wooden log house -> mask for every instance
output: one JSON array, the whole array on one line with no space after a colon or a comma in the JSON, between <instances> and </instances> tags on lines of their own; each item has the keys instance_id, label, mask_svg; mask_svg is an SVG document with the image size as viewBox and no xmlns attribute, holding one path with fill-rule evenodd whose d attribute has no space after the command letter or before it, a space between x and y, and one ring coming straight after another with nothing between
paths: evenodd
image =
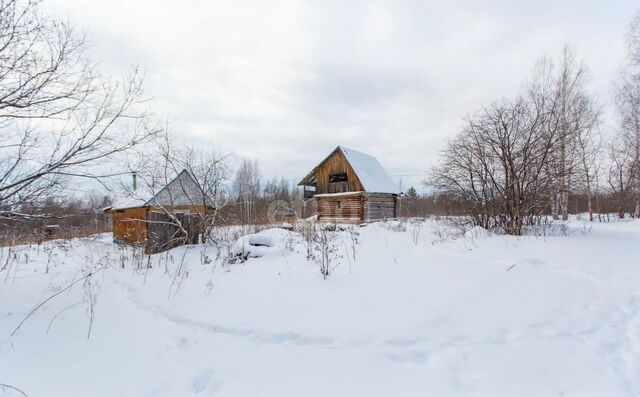
<instances>
[{"instance_id":1,"label":"wooden log house","mask_svg":"<svg viewBox=\"0 0 640 397\"><path fill-rule=\"evenodd\" d=\"M305 203L314 200L317 208L317 220L321 222L344 223L358 224L396 217L398 209L400 190L395 183L376 158L361 152L341 146L338 146L306 176L297 185L303 186Z\"/></svg>"},{"instance_id":2,"label":"wooden log house","mask_svg":"<svg viewBox=\"0 0 640 397\"><path fill-rule=\"evenodd\" d=\"M146 253L160 252L174 247L183 243L197 243L199 235L203 232L200 224L201 215L205 214L210 208L206 203L201 192L194 178L184 169L170 182L147 200L140 198L141 192L133 193L129 196L122 199L111 207L105 208L104 212L111 215L114 243L143 246ZM182 227L190 234L185 238L176 238L178 228L175 219L170 219L169 214L179 220Z\"/></svg>"}]
</instances>

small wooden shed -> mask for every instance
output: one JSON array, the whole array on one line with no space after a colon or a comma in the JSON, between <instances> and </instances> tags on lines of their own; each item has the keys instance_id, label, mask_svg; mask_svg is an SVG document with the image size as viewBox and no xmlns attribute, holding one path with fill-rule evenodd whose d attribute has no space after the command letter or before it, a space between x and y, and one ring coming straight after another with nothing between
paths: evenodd
<instances>
[{"instance_id":1,"label":"small wooden shed","mask_svg":"<svg viewBox=\"0 0 640 397\"><path fill-rule=\"evenodd\" d=\"M197 243L199 236L202 232L201 218L210 208L203 196L194 178L185 169L170 182L147 200L135 194L125 197L112 206L104 209L104 212L111 215L114 242L123 244L144 246L146 253L160 252L180 245L179 240L188 243ZM189 233L185 240L175 238L178 228L175 219L179 219L181 226Z\"/></svg>"},{"instance_id":2,"label":"small wooden shed","mask_svg":"<svg viewBox=\"0 0 640 397\"><path fill-rule=\"evenodd\" d=\"M303 186L305 201L314 200L317 207L317 218L319 222L348 223L356 224L397 217L400 189L375 157L343 146L338 146L307 175L297 185Z\"/></svg>"}]
</instances>

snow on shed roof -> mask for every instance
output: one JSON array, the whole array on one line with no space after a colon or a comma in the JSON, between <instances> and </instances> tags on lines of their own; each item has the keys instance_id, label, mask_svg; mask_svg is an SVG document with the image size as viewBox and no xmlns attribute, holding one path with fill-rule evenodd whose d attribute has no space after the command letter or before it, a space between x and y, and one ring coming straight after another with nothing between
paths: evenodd
<instances>
[{"instance_id":1,"label":"snow on shed roof","mask_svg":"<svg viewBox=\"0 0 640 397\"><path fill-rule=\"evenodd\" d=\"M118 198L113 205L102 210L119 210L142 207L153 206L172 206L195 205L202 203L202 194L197 185L192 175L186 170L182 170L177 176L155 194L147 188L139 188L136 192L132 192L127 195ZM141 197L152 197L149 199L145 199ZM211 202L208 198L206 202Z\"/></svg>"},{"instance_id":2,"label":"snow on shed roof","mask_svg":"<svg viewBox=\"0 0 640 397\"><path fill-rule=\"evenodd\" d=\"M353 169L365 190L370 193L390 193L399 194L400 190L397 185L376 158L367 154L342 146L338 146Z\"/></svg>"},{"instance_id":3,"label":"snow on shed roof","mask_svg":"<svg viewBox=\"0 0 640 397\"><path fill-rule=\"evenodd\" d=\"M185 168L170 182L161 189L150 199L144 205L176 206L187 205L200 205L203 201L203 195L194 178ZM207 198L207 202L212 201Z\"/></svg>"},{"instance_id":4,"label":"snow on shed roof","mask_svg":"<svg viewBox=\"0 0 640 397\"><path fill-rule=\"evenodd\" d=\"M146 200L139 197L131 196L127 196L116 199L113 205L102 210L120 210L132 208L143 207L145 204Z\"/></svg>"}]
</instances>

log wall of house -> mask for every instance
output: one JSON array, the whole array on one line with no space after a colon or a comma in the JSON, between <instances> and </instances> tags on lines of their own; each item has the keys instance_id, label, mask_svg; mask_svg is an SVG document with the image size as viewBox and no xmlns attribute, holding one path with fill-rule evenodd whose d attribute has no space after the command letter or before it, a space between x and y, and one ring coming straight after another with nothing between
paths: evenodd
<instances>
[{"instance_id":1,"label":"log wall of house","mask_svg":"<svg viewBox=\"0 0 640 397\"><path fill-rule=\"evenodd\" d=\"M375 194L360 192L347 195L338 194L338 195L316 197L318 221L321 222L344 223L360 223L392 218L397 217L397 197L391 194L383 194L379 193Z\"/></svg>"},{"instance_id":2,"label":"log wall of house","mask_svg":"<svg viewBox=\"0 0 640 397\"><path fill-rule=\"evenodd\" d=\"M114 239L126 244L137 245L147 244L149 241L150 212L165 213L162 209L150 207L137 207L133 208L109 211L112 217L112 226ZM204 206L182 205L184 206L165 207L166 210L177 214L187 212L190 214L197 214L204 215L207 210Z\"/></svg>"},{"instance_id":3,"label":"log wall of house","mask_svg":"<svg viewBox=\"0 0 640 397\"><path fill-rule=\"evenodd\" d=\"M147 238L147 222L146 224L148 208L141 207L139 208L132 208L114 211L111 212L112 218L113 233L114 239L127 244L143 244Z\"/></svg>"},{"instance_id":4,"label":"log wall of house","mask_svg":"<svg viewBox=\"0 0 640 397\"><path fill-rule=\"evenodd\" d=\"M393 218L397 217L397 197L391 194L366 194L364 204L364 218L366 222L372 221Z\"/></svg>"},{"instance_id":5,"label":"log wall of house","mask_svg":"<svg viewBox=\"0 0 640 397\"><path fill-rule=\"evenodd\" d=\"M319 222L342 223L361 223L364 219L364 193L356 193L358 194L333 196L327 197L316 197L317 205L317 219Z\"/></svg>"},{"instance_id":6,"label":"log wall of house","mask_svg":"<svg viewBox=\"0 0 640 397\"><path fill-rule=\"evenodd\" d=\"M347 175L347 187L342 191L351 192L356 192L364 190L357 176L343 154L340 150L336 150L315 172L314 174L317 180L316 190L315 194L336 193L336 192L330 190L329 181L329 175L344 173Z\"/></svg>"}]
</instances>

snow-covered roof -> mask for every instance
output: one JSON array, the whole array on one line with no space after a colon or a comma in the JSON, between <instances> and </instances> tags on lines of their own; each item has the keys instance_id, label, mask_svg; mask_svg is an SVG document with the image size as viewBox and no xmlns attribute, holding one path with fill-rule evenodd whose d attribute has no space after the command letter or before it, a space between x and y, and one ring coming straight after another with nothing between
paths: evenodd
<instances>
[{"instance_id":1,"label":"snow-covered roof","mask_svg":"<svg viewBox=\"0 0 640 397\"><path fill-rule=\"evenodd\" d=\"M184 169L170 182L155 194L143 188L116 199L113 205L102 210L119 210L150 206L171 206L198 205L202 203L202 193L198 187L193 177ZM149 199L145 199L141 197L152 197ZM210 199L206 199L209 204Z\"/></svg>"},{"instance_id":2,"label":"snow-covered roof","mask_svg":"<svg viewBox=\"0 0 640 397\"><path fill-rule=\"evenodd\" d=\"M315 197L339 197L356 195L360 195L364 193L363 191L358 191L354 192L348 192L332 193L317 194L313 196Z\"/></svg>"},{"instance_id":3,"label":"snow-covered roof","mask_svg":"<svg viewBox=\"0 0 640 397\"><path fill-rule=\"evenodd\" d=\"M191 174L184 169L180 174L159 191L149 200L144 205L174 206L189 205L200 205L203 201L203 195L197 184Z\"/></svg>"},{"instance_id":4,"label":"snow-covered roof","mask_svg":"<svg viewBox=\"0 0 640 397\"><path fill-rule=\"evenodd\" d=\"M338 146L304 178L297 185L306 185L315 183L315 173L322 165L339 151L343 154L347 162L351 167L358 178L364 190L369 193L381 193L400 194L401 192L397 185L386 171L378 160L374 157L359 151L342 146Z\"/></svg>"},{"instance_id":5,"label":"snow-covered roof","mask_svg":"<svg viewBox=\"0 0 640 397\"><path fill-rule=\"evenodd\" d=\"M120 210L132 208L143 207L147 201L139 197L133 196L125 196L116 199L113 205L102 210Z\"/></svg>"},{"instance_id":6,"label":"snow-covered roof","mask_svg":"<svg viewBox=\"0 0 640 397\"><path fill-rule=\"evenodd\" d=\"M397 185L376 158L367 154L342 146L338 146L358 177L364 189L370 193L390 193L399 194L400 190Z\"/></svg>"}]
</instances>

